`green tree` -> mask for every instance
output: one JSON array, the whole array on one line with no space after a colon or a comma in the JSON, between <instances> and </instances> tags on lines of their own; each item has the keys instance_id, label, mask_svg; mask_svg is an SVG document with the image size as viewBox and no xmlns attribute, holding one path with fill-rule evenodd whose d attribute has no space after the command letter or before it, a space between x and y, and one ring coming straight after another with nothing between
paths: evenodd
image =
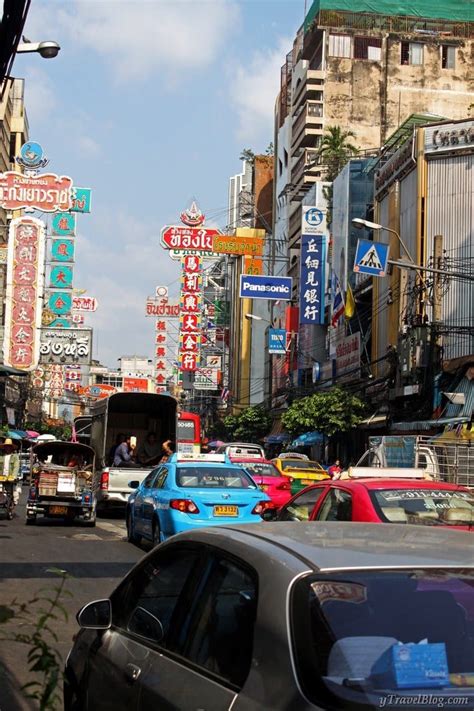
<instances>
[{"instance_id":1,"label":"green tree","mask_svg":"<svg viewBox=\"0 0 474 711\"><path fill-rule=\"evenodd\" d=\"M318 152L327 170L326 181L333 182L336 177L350 158L358 154L358 149L349 139L354 138L355 134L351 130L343 131L339 126L328 126L319 148Z\"/></svg>"},{"instance_id":2,"label":"green tree","mask_svg":"<svg viewBox=\"0 0 474 711\"><path fill-rule=\"evenodd\" d=\"M240 160L244 160L253 165L253 164L255 160L255 152L248 148L242 150L240 156Z\"/></svg>"},{"instance_id":3,"label":"green tree","mask_svg":"<svg viewBox=\"0 0 474 711\"><path fill-rule=\"evenodd\" d=\"M285 428L291 435L297 436L305 432L315 430L329 436L339 432L344 432L351 429L361 422L365 406L361 399L335 386L329 390L317 393L294 402L282 416L282 421Z\"/></svg>"},{"instance_id":4,"label":"green tree","mask_svg":"<svg viewBox=\"0 0 474 711\"><path fill-rule=\"evenodd\" d=\"M224 420L229 440L239 440L249 442L259 442L268 432L271 426L272 419L269 413L261 406L252 406L247 408L237 415L229 415Z\"/></svg>"}]
</instances>

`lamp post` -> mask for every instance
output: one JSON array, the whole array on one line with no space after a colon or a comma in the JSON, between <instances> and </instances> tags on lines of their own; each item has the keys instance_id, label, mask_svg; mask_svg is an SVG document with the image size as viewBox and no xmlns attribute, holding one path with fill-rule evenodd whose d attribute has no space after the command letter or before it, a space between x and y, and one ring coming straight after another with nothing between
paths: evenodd
<instances>
[{"instance_id":1,"label":"lamp post","mask_svg":"<svg viewBox=\"0 0 474 711\"><path fill-rule=\"evenodd\" d=\"M411 254L397 231L393 229L380 224L376 223L360 218L352 218L352 225L358 229L362 229L363 227L374 230L383 230L393 234L396 236L400 244L411 262L415 265L415 262Z\"/></svg>"},{"instance_id":2,"label":"lamp post","mask_svg":"<svg viewBox=\"0 0 474 711\"><path fill-rule=\"evenodd\" d=\"M55 58L61 49L59 44L54 41L49 41L35 42L25 41L17 45L16 54L31 53L39 53L42 58L46 59Z\"/></svg>"}]
</instances>

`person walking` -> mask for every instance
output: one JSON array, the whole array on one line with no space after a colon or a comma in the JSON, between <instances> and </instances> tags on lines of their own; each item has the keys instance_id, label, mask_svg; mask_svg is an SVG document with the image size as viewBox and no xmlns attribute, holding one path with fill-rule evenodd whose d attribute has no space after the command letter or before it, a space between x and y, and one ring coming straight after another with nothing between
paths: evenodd
<instances>
[{"instance_id":1,"label":"person walking","mask_svg":"<svg viewBox=\"0 0 474 711\"><path fill-rule=\"evenodd\" d=\"M335 475L339 475L342 471L342 469L340 465L340 460L336 459L333 465L331 465L328 469L328 473L331 478L335 478Z\"/></svg>"}]
</instances>

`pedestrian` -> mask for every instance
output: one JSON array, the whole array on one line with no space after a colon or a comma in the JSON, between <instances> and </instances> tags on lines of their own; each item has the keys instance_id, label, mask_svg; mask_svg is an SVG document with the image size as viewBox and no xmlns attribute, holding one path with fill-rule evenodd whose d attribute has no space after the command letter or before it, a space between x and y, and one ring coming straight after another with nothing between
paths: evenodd
<instances>
[{"instance_id":1,"label":"pedestrian","mask_svg":"<svg viewBox=\"0 0 474 711\"><path fill-rule=\"evenodd\" d=\"M124 466L131 466L134 464L135 456L135 445L131 443L131 436L125 436L125 440L116 448L113 462L113 466L123 467Z\"/></svg>"},{"instance_id":2,"label":"pedestrian","mask_svg":"<svg viewBox=\"0 0 474 711\"><path fill-rule=\"evenodd\" d=\"M6 438L0 446L0 478L4 483L10 492L15 506L18 504L21 492L20 471L20 459L19 455L16 451L16 447L12 439Z\"/></svg>"},{"instance_id":3,"label":"pedestrian","mask_svg":"<svg viewBox=\"0 0 474 711\"><path fill-rule=\"evenodd\" d=\"M337 477L336 475L339 475L342 471L342 469L340 465L340 460L336 459L333 465L329 466L328 471L329 476L332 478Z\"/></svg>"},{"instance_id":4,"label":"pedestrian","mask_svg":"<svg viewBox=\"0 0 474 711\"><path fill-rule=\"evenodd\" d=\"M146 439L140 447L137 454L137 458L140 464L145 465L156 465L160 460L162 453L162 447L159 443L154 432L148 432Z\"/></svg>"}]
</instances>

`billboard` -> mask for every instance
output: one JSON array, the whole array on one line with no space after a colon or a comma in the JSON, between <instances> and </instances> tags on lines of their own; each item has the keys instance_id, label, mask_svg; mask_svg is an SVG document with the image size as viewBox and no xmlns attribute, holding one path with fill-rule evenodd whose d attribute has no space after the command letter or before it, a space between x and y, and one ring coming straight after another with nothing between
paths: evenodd
<instances>
[{"instance_id":1,"label":"billboard","mask_svg":"<svg viewBox=\"0 0 474 711\"><path fill-rule=\"evenodd\" d=\"M325 315L325 236L302 235L301 242L300 269L300 324L323 324Z\"/></svg>"},{"instance_id":2,"label":"billboard","mask_svg":"<svg viewBox=\"0 0 474 711\"><path fill-rule=\"evenodd\" d=\"M4 361L6 365L24 370L33 370L38 363L41 321L41 302L44 280L43 274L45 254L45 227L42 221L34 218L22 217L11 220L10 225L8 251L4 346Z\"/></svg>"},{"instance_id":3,"label":"billboard","mask_svg":"<svg viewBox=\"0 0 474 711\"><path fill-rule=\"evenodd\" d=\"M241 275L240 280L240 298L257 298L271 300L291 300L292 284L292 277L286 277L266 276L252 275Z\"/></svg>"},{"instance_id":4,"label":"billboard","mask_svg":"<svg viewBox=\"0 0 474 711\"><path fill-rule=\"evenodd\" d=\"M148 378L124 377L123 380L123 392L141 392L145 393L148 392Z\"/></svg>"},{"instance_id":5,"label":"billboard","mask_svg":"<svg viewBox=\"0 0 474 711\"><path fill-rule=\"evenodd\" d=\"M40 357L40 362L48 364L52 363L90 365L92 356L92 329L86 329L43 328L41 334Z\"/></svg>"},{"instance_id":6,"label":"billboard","mask_svg":"<svg viewBox=\"0 0 474 711\"><path fill-rule=\"evenodd\" d=\"M66 211L70 209L72 202L71 198L72 180L69 176L59 176L52 173L42 174L38 176L28 176L12 171L0 173L0 206L6 210L11 211L27 208L34 209L44 212Z\"/></svg>"}]
</instances>

